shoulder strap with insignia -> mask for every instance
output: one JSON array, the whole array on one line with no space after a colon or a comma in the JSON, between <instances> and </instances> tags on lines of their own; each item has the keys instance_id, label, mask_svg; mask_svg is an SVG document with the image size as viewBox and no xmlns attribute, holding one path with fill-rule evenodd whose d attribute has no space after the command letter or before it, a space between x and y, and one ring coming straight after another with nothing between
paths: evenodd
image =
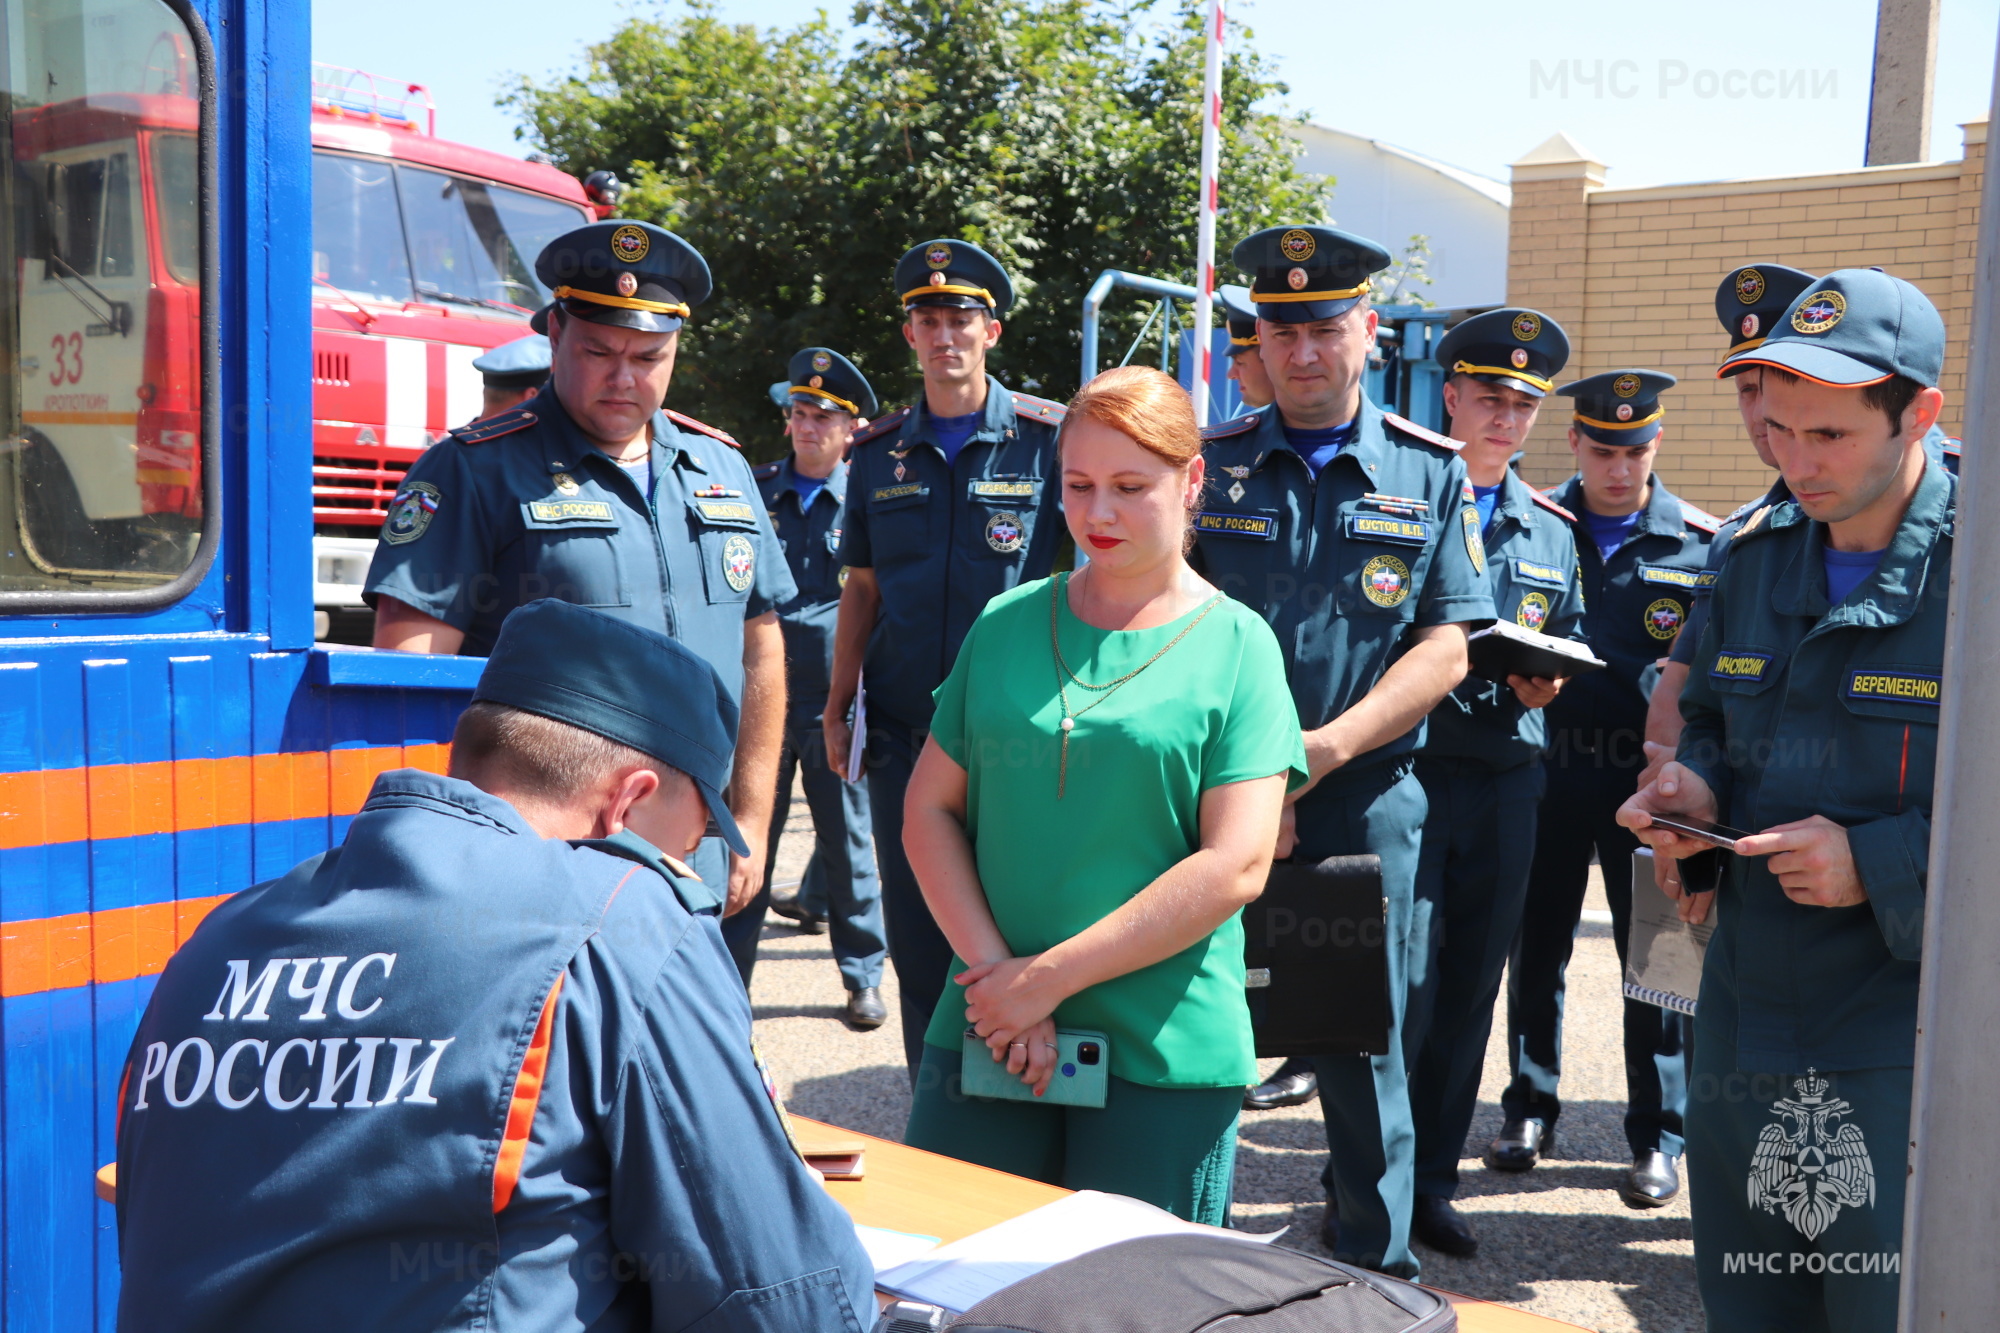
<instances>
[{"instance_id":1,"label":"shoulder strap with insignia","mask_svg":"<svg viewBox=\"0 0 2000 1333\"><path fill-rule=\"evenodd\" d=\"M1215 423L1203 428L1201 433L1204 440L1216 440L1246 433L1256 428L1261 419L1259 413L1253 412L1219 423Z\"/></svg>"},{"instance_id":2,"label":"shoulder strap with insignia","mask_svg":"<svg viewBox=\"0 0 2000 1333\"><path fill-rule=\"evenodd\" d=\"M1017 416L1050 424L1060 424L1066 416L1066 405L1016 392L1011 395L1014 410Z\"/></svg>"},{"instance_id":3,"label":"shoulder strap with insignia","mask_svg":"<svg viewBox=\"0 0 2000 1333\"><path fill-rule=\"evenodd\" d=\"M518 407L489 418L475 422L450 432L449 437L466 444L479 444L524 429L537 423L539 418L533 411Z\"/></svg>"},{"instance_id":4,"label":"shoulder strap with insignia","mask_svg":"<svg viewBox=\"0 0 2000 1333\"><path fill-rule=\"evenodd\" d=\"M855 432L851 438L851 446L858 446L898 430L911 413L910 407L903 407L873 420L865 427Z\"/></svg>"},{"instance_id":5,"label":"shoulder strap with insignia","mask_svg":"<svg viewBox=\"0 0 2000 1333\"><path fill-rule=\"evenodd\" d=\"M733 448L741 449L739 442L726 432L671 409L663 409L666 415L675 425L708 436L726 444Z\"/></svg>"},{"instance_id":6,"label":"shoulder strap with insignia","mask_svg":"<svg viewBox=\"0 0 2000 1333\"><path fill-rule=\"evenodd\" d=\"M1423 441L1456 453L1462 449L1462 442L1455 440L1417 424L1397 414L1385 411L1383 415L1385 422L1402 432L1413 436Z\"/></svg>"},{"instance_id":7,"label":"shoulder strap with insignia","mask_svg":"<svg viewBox=\"0 0 2000 1333\"><path fill-rule=\"evenodd\" d=\"M1684 524L1713 536L1722 525L1722 520L1684 500L1678 500Z\"/></svg>"},{"instance_id":8,"label":"shoulder strap with insignia","mask_svg":"<svg viewBox=\"0 0 2000 1333\"><path fill-rule=\"evenodd\" d=\"M1552 512L1571 524L1578 521L1575 515L1540 491L1530 488L1531 497L1534 503Z\"/></svg>"},{"instance_id":9,"label":"shoulder strap with insignia","mask_svg":"<svg viewBox=\"0 0 2000 1333\"><path fill-rule=\"evenodd\" d=\"M753 468L753 476L759 480L766 480L776 476L782 465L778 462L770 462Z\"/></svg>"},{"instance_id":10,"label":"shoulder strap with insignia","mask_svg":"<svg viewBox=\"0 0 2000 1333\"><path fill-rule=\"evenodd\" d=\"M1750 515L1735 532L1732 541L1739 541L1760 531L1770 531L1766 522L1775 506L1766 502L1753 511Z\"/></svg>"}]
</instances>

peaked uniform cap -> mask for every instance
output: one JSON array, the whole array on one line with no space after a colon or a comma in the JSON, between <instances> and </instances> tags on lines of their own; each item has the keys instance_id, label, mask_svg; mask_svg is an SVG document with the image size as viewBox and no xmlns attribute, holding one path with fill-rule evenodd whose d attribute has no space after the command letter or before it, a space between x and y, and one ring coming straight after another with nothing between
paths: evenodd
<instances>
[{"instance_id":1,"label":"peaked uniform cap","mask_svg":"<svg viewBox=\"0 0 2000 1333\"><path fill-rule=\"evenodd\" d=\"M546 333L549 311L559 305L566 315L591 322L659 333L677 331L693 309L705 301L713 289L707 262L692 245L675 234L650 223L612 220L586 226L561 235L544 247L535 264L537 278L552 291L552 304L537 312L530 324L536 333Z\"/></svg>"},{"instance_id":2,"label":"peaked uniform cap","mask_svg":"<svg viewBox=\"0 0 2000 1333\"><path fill-rule=\"evenodd\" d=\"M1605 445L1634 446L1649 443L1660 434L1664 410L1658 396L1678 383L1674 375L1652 370L1628 369L1607 372L1562 385L1555 392L1575 399L1574 423L1584 435Z\"/></svg>"},{"instance_id":3,"label":"peaked uniform cap","mask_svg":"<svg viewBox=\"0 0 2000 1333\"><path fill-rule=\"evenodd\" d=\"M1566 333L1556 321L1538 311L1522 308L1505 308L1469 317L1451 328L1439 342L1434 356L1447 377L1460 373L1540 397L1554 390L1553 381L1567 363L1571 348Z\"/></svg>"},{"instance_id":4,"label":"peaked uniform cap","mask_svg":"<svg viewBox=\"0 0 2000 1333\"><path fill-rule=\"evenodd\" d=\"M877 399L867 380L848 358L828 348L810 347L793 354L788 367L787 401L843 410L858 417L873 417L877 410Z\"/></svg>"},{"instance_id":5,"label":"peaked uniform cap","mask_svg":"<svg viewBox=\"0 0 2000 1333\"><path fill-rule=\"evenodd\" d=\"M971 242L940 238L913 247L898 262L893 277L899 300L906 311L919 306L945 306L984 309L997 317L1011 306L1014 291L1006 271L995 258Z\"/></svg>"},{"instance_id":6,"label":"peaked uniform cap","mask_svg":"<svg viewBox=\"0 0 2000 1333\"><path fill-rule=\"evenodd\" d=\"M1811 274L1779 264L1751 264L1733 270L1720 281L1715 296L1716 316L1730 338L1728 356L1758 347L1780 322L1795 299L1817 280Z\"/></svg>"},{"instance_id":7,"label":"peaked uniform cap","mask_svg":"<svg viewBox=\"0 0 2000 1333\"><path fill-rule=\"evenodd\" d=\"M1390 266L1390 253L1375 242L1328 226L1271 226L1244 239L1233 248L1232 260L1240 270L1254 275L1249 290L1258 318L1279 323L1307 323L1336 317L1355 307L1368 293L1370 276Z\"/></svg>"},{"instance_id":8,"label":"peaked uniform cap","mask_svg":"<svg viewBox=\"0 0 2000 1333\"><path fill-rule=\"evenodd\" d=\"M561 600L543 599L519 607L505 618L472 699L499 703L582 729L651 756L687 775L696 784L721 835L740 856L749 852L722 794L729 781L740 710L709 663L665 633Z\"/></svg>"},{"instance_id":9,"label":"peaked uniform cap","mask_svg":"<svg viewBox=\"0 0 2000 1333\"><path fill-rule=\"evenodd\" d=\"M1751 365L1773 366L1831 387L1859 387L1902 376L1933 388L1941 377L1946 341L1945 323L1933 303L1915 285L1875 268L1841 269L1813 282L1793 302L1762 344L1729 357L1716 372L1723 378Z\"/></svg>"},{"instance_id":10,"label":"peaked uniform cap","mask_svg":"<svg viewBox=\"0 0 2000 1333\"><path fill-rule=\"evenodd\" d=\"M1232 355L1258 345L1257 312L1247 287L1235 284L1220 286L1217 295L1230 339Z\"/></svg>"},{"instance_id":11,"label":"peaked uniform cap","mask_svg":"<svg viewBox=\"0 0 2000 1333\"><path fill-rule=\"evenodd\" d=\"M492 348L471 362L472 368L480 373L487 388L498 389L532 388L538 386L548 375L551 363L551 350L547 338L540 334L531 334Z\"/></svg>"}]
</instances>

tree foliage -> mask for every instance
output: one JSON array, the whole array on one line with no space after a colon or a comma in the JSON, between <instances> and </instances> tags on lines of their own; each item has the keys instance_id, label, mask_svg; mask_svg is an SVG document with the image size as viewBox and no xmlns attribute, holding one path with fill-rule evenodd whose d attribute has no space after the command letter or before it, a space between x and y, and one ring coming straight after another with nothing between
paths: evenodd
<instances>
[{"instance_id":1,"label":"tree foliage","mask_svg":"<svg viewBox=\"0 0 2000 1333\"><path fill-rule=\"evenodd\" d=\"M909 401L920 383L901 336L892 265L909 246L940 235L973 241L995 254L1014 276L1017 297L992 364L1010 386L1060 399L1078 387L1081 299L1098 273L1112 267L1193 282L1204 6L1193 0L1156 16L1153 0L860 0L846 50L824 18L788 30L722 23L705 0L690 5L631 20L590 52L582 72L540 85L523 79L507 99L524 122L518 133L574 174L610 167L634 185L620 211L676 230L702 251L716 276L716 292L685 333L674 404L737 434L763 456L776 451L767 387L798 347L820 343L850 354L887 404ZM1327 182L1301 175L1281 118L1257 109L1285 91L1238 27L1225 68L1221 250L1257 227L1322 216ZM1107 310L1104 346L1120 346L1138 330L1145 308L1130 300Z\"/></svg>"}]
</instances>

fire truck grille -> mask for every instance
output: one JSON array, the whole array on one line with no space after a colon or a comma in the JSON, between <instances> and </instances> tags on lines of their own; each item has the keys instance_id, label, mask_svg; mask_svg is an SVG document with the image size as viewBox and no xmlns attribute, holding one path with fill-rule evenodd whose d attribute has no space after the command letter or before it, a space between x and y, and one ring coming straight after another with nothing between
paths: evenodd
<instances>
[{"instance_id":1,"label":"fire truck grille","mask_svg":"<svg viewBox=\"0 0 2000 1333\"><path fill-rule=\"evenodd\" d=\"M386 516L387 509L405 473L408 463L386 460L316 457L313 468L313 520L315 525L378 528Z\"/></svg>"}]
</instances>

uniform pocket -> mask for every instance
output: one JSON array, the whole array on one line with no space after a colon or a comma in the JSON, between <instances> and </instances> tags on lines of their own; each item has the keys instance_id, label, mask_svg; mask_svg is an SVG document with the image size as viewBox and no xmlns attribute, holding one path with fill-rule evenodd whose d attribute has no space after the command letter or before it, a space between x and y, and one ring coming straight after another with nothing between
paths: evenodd
<instances>
[{"instance_id":1,"label":"uniform pocket","mask_svg":"<svg viewBox=\"0 0 2000 1333\"><path fill-rule=\"evenodd\" d=\"M692 498L686 502L691 529L697 534L706 596L710 605L746 601L755 581L761 552L755 507L745 500L733 498Z\"/></svg>"},{"instance_id":2,"label":"uniform pocket","mask_svg":"<svg viewBox=\"0 0 2000 1333\"><path fill-rule=\"evenodd\" d=\"M1037 520L1043 483L1039 479L1013 478L1009 479L976 479L968 483L967 495L974 524L981 540L973 549L994 558L1013 559L1031 542Z\"/></svg>"},{"instance_id":3,"label":"uniform pocket","mask_svg":"<svg viewBox=\"0 0 2000 1333\"><path fill-rule=\"evenodd\" d=\"M930 487L913 481L875 488L866 498L869 545L876 566L894 565L924 559L930 551Z\"/></svg>"},{"instance_id":4,"label":"uniform pocket","mask_svg":"<svg viewBox=\"0 0 2000 1333\"><path fill-rule=\"evenodd\" d=\"M590 607L623 607L631 604L630 591L618 549L619 524L615 507L606 501L585 499L528 502L522 506L524 558L520 592L522 602L543 596Z\"/></svg>"},{"instance_id":5,"label":"uniform pocket","mask_svg":"<svg viewBox=\"0 0 2000 1333\"><path fill-rule=\"evenodd\" d=\"M765 1287L733 1291L714 1309L688 1327L688 1333L791 1333L797 1330L844 1330L864 1327L847 1297L841 1269L831 1268Z\"/></svg>"}]
</instances>

